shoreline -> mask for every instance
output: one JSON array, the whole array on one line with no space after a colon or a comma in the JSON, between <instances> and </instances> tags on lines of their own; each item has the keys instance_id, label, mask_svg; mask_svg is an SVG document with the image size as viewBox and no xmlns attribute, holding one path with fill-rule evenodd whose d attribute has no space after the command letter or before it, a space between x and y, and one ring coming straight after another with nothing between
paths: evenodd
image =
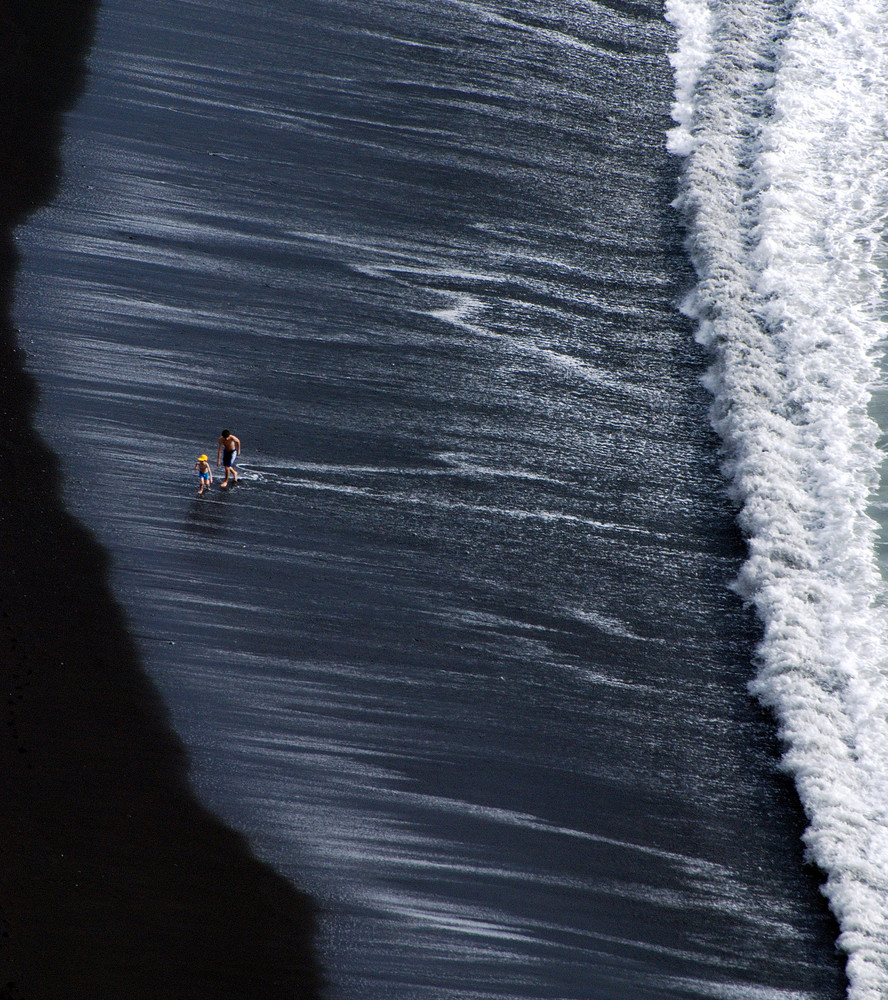
<instances>
[{"instance_id":1,"label":"shoreline","mask_svg":"<svg viewBox=\"0 0 888 1000\"><path fill-rule=\"evenodd\" d=\"M74 4L14 5L5 55L11 92L0 117L0 297L0 346L5 476L0 502L4 572L0 578L0 644L6 689L2 773L3 822L0 826L0 996L4 998L106 997L311 998L320 996L322 976L313 948L318 913L314 902L252 854L246 840L201 805L188 786L188 757L149 678L108 581L109 559L99 544L63 507L57 459L32 428L37 388L26 370L10 317L17 261L12 238L13 228L55 193L62 115L81 90L98 5L83 0Z\"/></svg>"}]
</instances>

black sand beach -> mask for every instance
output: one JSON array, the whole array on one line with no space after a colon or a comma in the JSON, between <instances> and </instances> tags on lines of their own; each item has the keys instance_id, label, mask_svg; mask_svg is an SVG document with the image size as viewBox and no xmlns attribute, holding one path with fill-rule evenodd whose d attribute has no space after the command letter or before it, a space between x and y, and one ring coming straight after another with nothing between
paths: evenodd
<instances>
[{"instance_id":1,"label":"black sand beach","mask_svg":"<svg viewBox=\"0 0 888 1000\"><path fill-rule=\"evenodd\" d=\"M0 994L6 1000L64 998L307 998L319 996L320 973L311 945L316 913L310 899L252 855L245 842L198 803L188 788L186 756L142 667L122 613L108 587L106 554L61 505L57 461L31 429L36 389L26 373L9 316L17 265L11 230L53 193L59 170L60 117L79 93L95 12L94 3L36 2L7 3L0 17L0 62L4 67L0 121L0 196L2 255L0 314L0 401L2 448L0 614L0 661L6 697L0 775Z\"/></svg>"},{"instance_id":2,"label":"black sand beach","mask_svg":"<svg viewBox=\"0 0 888 1000\"><path fill-rule=\"evenodd\" d=\"M14 319L26 355L11 370L4 526L10 549L4 594L15 644L9 781L21 891L14 893L18 996L98 996L97 976L154 997L306 995L319 980L308 946L312 909L291 884L317 901L315 947L329 1000L723 1000L749 996L838 1000L845 989L834 924L803 856L799 803L778 764L775 728L746 691L758 626L728 586L744 555L707 418L706 362L676 304L694 282L675 209L676 165L664 147L674 84L662 4L471 0L105 0L98 12L86 86L64 122L62 179L54 196L18 227ZM193 463L227 425L242 439L241 486L197 498ZM50 193L56 132L39 196L12 185L29 210ZM52 92L54 124L74 93L74 80ZM22 366L40 386L40 401L23 397ZM35 982L38 971L57 977L54 994ZM34 442L31 420L57 458Z\"/></svg>"}]
</instances>

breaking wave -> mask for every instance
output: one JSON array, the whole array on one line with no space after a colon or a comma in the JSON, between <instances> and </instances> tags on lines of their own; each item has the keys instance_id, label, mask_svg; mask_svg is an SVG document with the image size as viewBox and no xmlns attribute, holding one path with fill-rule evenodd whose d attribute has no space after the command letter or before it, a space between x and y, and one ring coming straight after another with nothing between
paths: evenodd
<instances>
[{"instance_id":1,"label":"breaking wave","mask_svg":"<svg viewBox=\"0 0 888 1000\"><path fill-rule=\"evenodd\" d=\"M883 239L888 191L888 12L883 3L822 0L792 4L667 0L667 17L676 28L674 128L669 137L670 150L683 158L678 208L686 221L688 247L699 281L683 307L697 323L697 339L713 356L706 382L713 396L712 421L723 443L724 468L749 550L736 588L755 607L764 627L751 691L775 714L785 746L784 766L794 778L809 824L804 836L810 857L827 875L823 889L841 926L839 945L846 954L850 998L888 997L888 624L877 556L878 526L871 513L883 455L878 448L879 428L870 411L885 335Z\"/></svg>"}]
</instances>

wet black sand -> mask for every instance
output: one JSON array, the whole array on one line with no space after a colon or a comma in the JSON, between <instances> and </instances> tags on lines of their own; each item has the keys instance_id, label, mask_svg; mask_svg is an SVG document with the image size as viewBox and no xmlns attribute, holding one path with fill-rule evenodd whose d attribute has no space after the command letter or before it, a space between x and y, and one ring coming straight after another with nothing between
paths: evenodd
<instances>
[{"instance_id":1,"label":"wet black sand","mask_svg":"<svg viewBox=\"0 0 888 1000\"><path fill-rule=\"evenodd\" d=\"M323 903L318 941L331 997L354 1000L667 1000L759 996L837 998L845 992L832 924L799 844L802 822L790 783L776 776L775 732L746 692L756 625L726 587L743 553L719 477L700 379L706 365L674 304L691 278L672 208L676 173L663 148L672 85L660 4L561 5L524 2L189 0L106 0L101 9L88 86L65 123L65 184L16 236L23 258L14 311L42 397L36 423L58 453L67 505L110 551L112 589L193 760L192 782L206 804L249 837L256 853ZM227 424L244 440L243 486L197 499L191 466ZM209 992L200 946L183 962ZM143 741L146 755L171 739L164 726ZM130 864L118 848L105 879ZM50 545L37 561L51 578Z\"/></svg>"},{"instance_id":2,"label":"wet black sand","mask_svg":"<svg viewBox=\"0 0 888 1000\"><path fill-rule=\"evenodd\" d=\"M94 3L29 3L7 3L0 17L0 64L5 65L0 123L0 196L2 255L0 297L0 436L3 442L0 535L0 661L5 691L0 792L0 994L5 1000L47 998L259 998L319 996L320 973L311 945L316 913L310 899L252 855L245 842L198 803L187 786L187 758L144 671L121 611L109 589L105 552L61 506L57 462L31 428L35 397L9 317L16 269L11 230L53 193L57 176L61 116L78 94L95 14Z\"/></svg>"}]
</instances>

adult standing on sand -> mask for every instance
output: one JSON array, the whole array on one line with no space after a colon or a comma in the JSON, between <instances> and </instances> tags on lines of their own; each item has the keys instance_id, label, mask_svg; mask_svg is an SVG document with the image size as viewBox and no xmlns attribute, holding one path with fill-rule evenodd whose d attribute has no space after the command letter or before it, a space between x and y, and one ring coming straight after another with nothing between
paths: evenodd
<instances>
[{"instance_id":1,"label":"adult standing on sand","mask_svg":"<svg viewBox=\"0 0 888 1000\"><path fill-rule=\"evenodd\" d=\"M238 482L238 475L234 465L241 449L241 441L227 429L224 429L218 441L218 448L216 466L223 464L225 471L224 481L220 485L220 489L228 486L229 476L233 476L234 483Z\"/></svg>"}]
</instances>

